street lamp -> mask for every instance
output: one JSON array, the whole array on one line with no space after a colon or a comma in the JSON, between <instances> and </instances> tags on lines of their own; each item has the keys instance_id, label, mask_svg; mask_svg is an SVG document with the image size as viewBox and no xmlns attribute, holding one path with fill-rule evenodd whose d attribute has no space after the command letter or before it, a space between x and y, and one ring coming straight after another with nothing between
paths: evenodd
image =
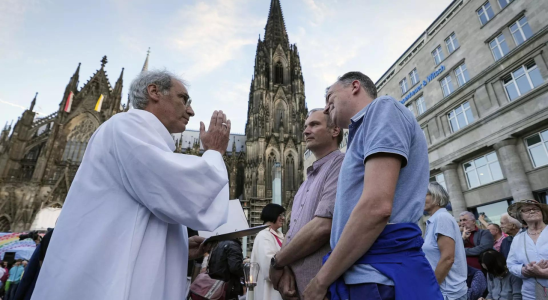
<instances>
[{"instance_id":1,"label":"street lamp","mask_svg":"<svg viewBox=\"0 0 548 300\"><path fill-rule=\"evenodd\" d=\"M244 266L245 283L248 288L248 295L247 299L250 300L254 300L254 288L257 284L258 275L259 273L260 267L258 263L246 263Z\"/></svg>"}]
</instances>

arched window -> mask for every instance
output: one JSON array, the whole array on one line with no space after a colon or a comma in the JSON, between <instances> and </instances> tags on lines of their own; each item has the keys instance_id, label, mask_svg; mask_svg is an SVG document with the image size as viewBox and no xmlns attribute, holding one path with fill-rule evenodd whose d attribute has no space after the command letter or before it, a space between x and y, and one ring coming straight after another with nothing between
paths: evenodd
<instances>
[{"instance_id":1,"label":"arched window","mask_svg":"<svg viewBox=\"0 0 548 300\"><path fill-rule=\"evenodd\" d=\"M62 159L64 161L81 162L82 159L89 140L96 129L95 124L90 119L86 119L76 126L74 128L69 135L67 139L67 144L66 144Z\"/></svg>"},{"instance_id":2,"label":"arched window","mask_svg":"<svg viewBox=\"0 0 548 300\"><path fill-rule=\"evenodd\" d=\"M2 216L1 218L0 216L0 232L9 232L10 230L10 223L7 217L6 216Z\"/></svg>"},{"instance_id":3,"label":"arched window","mask_svg":"<svg viewBox=\"0 0 548 300\"><path fill-rule=\"evenodd\" d=\"M266 189L267 191L271 191L272 189L273 173L272 175L274 163L277 161L273 152L271 152L268 158L267 162L265 178L266 178Z\"/></svg>"},{"instance_id":4,"label":"arched window","mask_svg":"<svg viewBox=\"0 0 548 300\"><path fill-rule=\"evenodd\" d=\"M281 123L283 123L284 117L284 107L281 101L276 105L275 114L275 127L276 131L278 130ZM285 128L287 128L287 124L283 124Z\"/></svg>"},{"instance_id":5,"label":"arched window","mask_svg":"<svg viewBox=\"0 0 548 300\"><path fill-rule=\"evenodd\" d=\"M285 168L286 174L286 191L292 191L295 189L294 182L294 168L295 164L294 159L292 153L287 156Z\"/></svg>"},{"instance_id":6,"label":"arched window","mask_svg":"<svg viewBox=\"0 0 548 300\"><path fill-rule=\"evenodd\" d=\"M36 146L33 148L26 154L24 159L28 161L33 162L37 161L39 155L43 144Z\"/></svg>"},{"instance_id":7,"label":"arched window","mask_svg":"<svg viewBox=\"0 0 548 300\"><path fill-rule=\"evenodd\" d=\"M279 61L278 61L275 66L274 71L275 71L274 78L274 84L283 84L283 75L284 71L283 64Z\"/></svg>"},{"instance_id":8,"label":"arched window","mask_svg":"<svg viewBox=\"0 0 548 300\"><path fill-rule=\"evenodd\" d=\"M252 178L252 196L255 197L257 196L257 177L256 173L257 172L253 173Z\"/></svg>"}]
</instances>

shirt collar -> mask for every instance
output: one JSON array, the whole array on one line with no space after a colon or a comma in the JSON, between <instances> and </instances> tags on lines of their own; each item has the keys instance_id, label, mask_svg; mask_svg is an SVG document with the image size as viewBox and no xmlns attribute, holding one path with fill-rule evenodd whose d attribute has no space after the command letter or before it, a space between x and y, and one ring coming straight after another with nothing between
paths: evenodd
<instances>
[{"instance_id":1,"label":"shirt collar","mask_svg":"<svg viewBox=\"0 0 548 300\"><path fill-rule=\"evenodd\" d=\"M144 119L150 124L152 128L154 128L166 143L171 150L175 151L176 147L173 138L165 126L160 121L155 115L145 110L139 109L130 109L127 113L135 114Z\"/></svg>"},{"instance_id":2,"label":"shirt collar","mask_svg":"<svg viewBox=\"0 0 548 300\"><path fill-rule=\"evenodd\" d=\"M338 149L333 151L321 158L315 161L312 165L307 168L307 174L309 174L314 171L318 169L324 164L328 161L332 159L333 157L339 153L340 153L340 150Z\"/></svg>"},{"instance_id":3,"label":"shirt collar","mask_svg":"<svg viewBox=\"0 0 548 300\"><path fill-rule=\"evenodd\" d=\"M362 118L363 118L366 112L369 105L368 105L363 108L355 115L351 118L351 121L355 123L356 122L357 122Z\"/></svg>"},{"instance_id":4,"label":"shirt collar","mask_svg":"<svg viewBox=\"0 0 548 300\"><path fill-rule=\"evenodd\" d=\"M443 207L439 209L427 220L427 223L432 223L435 218L437 218L438 215L444 212L447 212L446 208L443 208Z\"/></svg>"}]
</instances>

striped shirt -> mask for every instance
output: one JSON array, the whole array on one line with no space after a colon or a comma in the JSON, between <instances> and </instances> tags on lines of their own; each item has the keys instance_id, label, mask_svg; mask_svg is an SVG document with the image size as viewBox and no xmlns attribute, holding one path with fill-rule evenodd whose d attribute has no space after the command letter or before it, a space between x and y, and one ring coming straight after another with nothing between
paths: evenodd
<instances>
[{"instance_id":1,"label":"striped shirt","mask_svg":"<svg viewBox=\"0 0 548 300\"><path fill-rule=\"evenodd\" d=\"M336 196L338 177L340 168L345 155L338 150L336 150L314 162L307 170L307 180L303 182L295 196L292 208L289 230L286 235L285 244L289 243L299 231L302 228L315 217L332 218ZM298 290L302 299L302 294L310 281L318 272L322 265L322 259L331 249L330 244L326 243L325 245L312 254L291 264L291 267L295 275Z\"/></svg>"}]
</instances>

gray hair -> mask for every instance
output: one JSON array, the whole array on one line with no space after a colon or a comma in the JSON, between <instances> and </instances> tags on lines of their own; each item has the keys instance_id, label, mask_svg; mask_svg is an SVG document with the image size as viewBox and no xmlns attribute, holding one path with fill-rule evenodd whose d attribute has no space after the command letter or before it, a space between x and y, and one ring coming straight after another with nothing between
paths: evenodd
<instances>
[{"instance_id":1,"label":"gray hair","mask_svg":"<svg viewBox=\"0 0 548 300\"><path fill-rule=\"evenodd\" d=\"M446 190L444 189L442 185L435 181L431 182L430 183L429 181L427 194L431 196L433 204L437 205L441 207L446 207L449 203L449 196Z\"/></svg>"},{"instance_id":2,"label":"gray hair","mask_svg":"<svg viewBox=\"0 0 548 300\"><path fill-rule=\"evenodd\" d=\"M148 86L153 84L156 85L161 93L168 95L171 88L173 79L180 81L183 85L187 85L184 81L168 71L164 70L154 70L152 71L145 71L140 73L131 83L128 94L131 105L136 109L145 109L149 101L148 90Z\"/></svg>"},{"instance_id":3,"label":"gray hair","mask_svg":"<svg viewBox=\"0 0 548 300\"><path fill-rule=\"evenodd\" d=\"M377 89L375 85L371 79L367 76L360 72L355 71L346 73L338 78L337 82L339 82L346 87L355 81L359 81L361 86L371 98L376 99L377 97Z\"/></svg>"},{"instance_id":4,"label":"gray hair","mask_svg":"<svg viewBox=\"0 0 548 300\"><path fill-rule=\"evenodd\" d=\"M471 220L474 220L475 222L476 218L475 215L472 213L468 211L463 211L465 212L461 212L459 215L459 217L463 216L467 216L471 218Z\"/></svg>"},{"instance_id":5,"label":"gray hair","mask_svg":"<svg viewBox=\"0 0 548 300\"><path fill-rule=\"evenodd\" d=\"M503 219L507 219L508 222L514 225L518 228L522 228L522 226L521 222L516 219L512 217L507 213L503 213L500 218L501 222Z\"/></svg>"}]
</instances>

